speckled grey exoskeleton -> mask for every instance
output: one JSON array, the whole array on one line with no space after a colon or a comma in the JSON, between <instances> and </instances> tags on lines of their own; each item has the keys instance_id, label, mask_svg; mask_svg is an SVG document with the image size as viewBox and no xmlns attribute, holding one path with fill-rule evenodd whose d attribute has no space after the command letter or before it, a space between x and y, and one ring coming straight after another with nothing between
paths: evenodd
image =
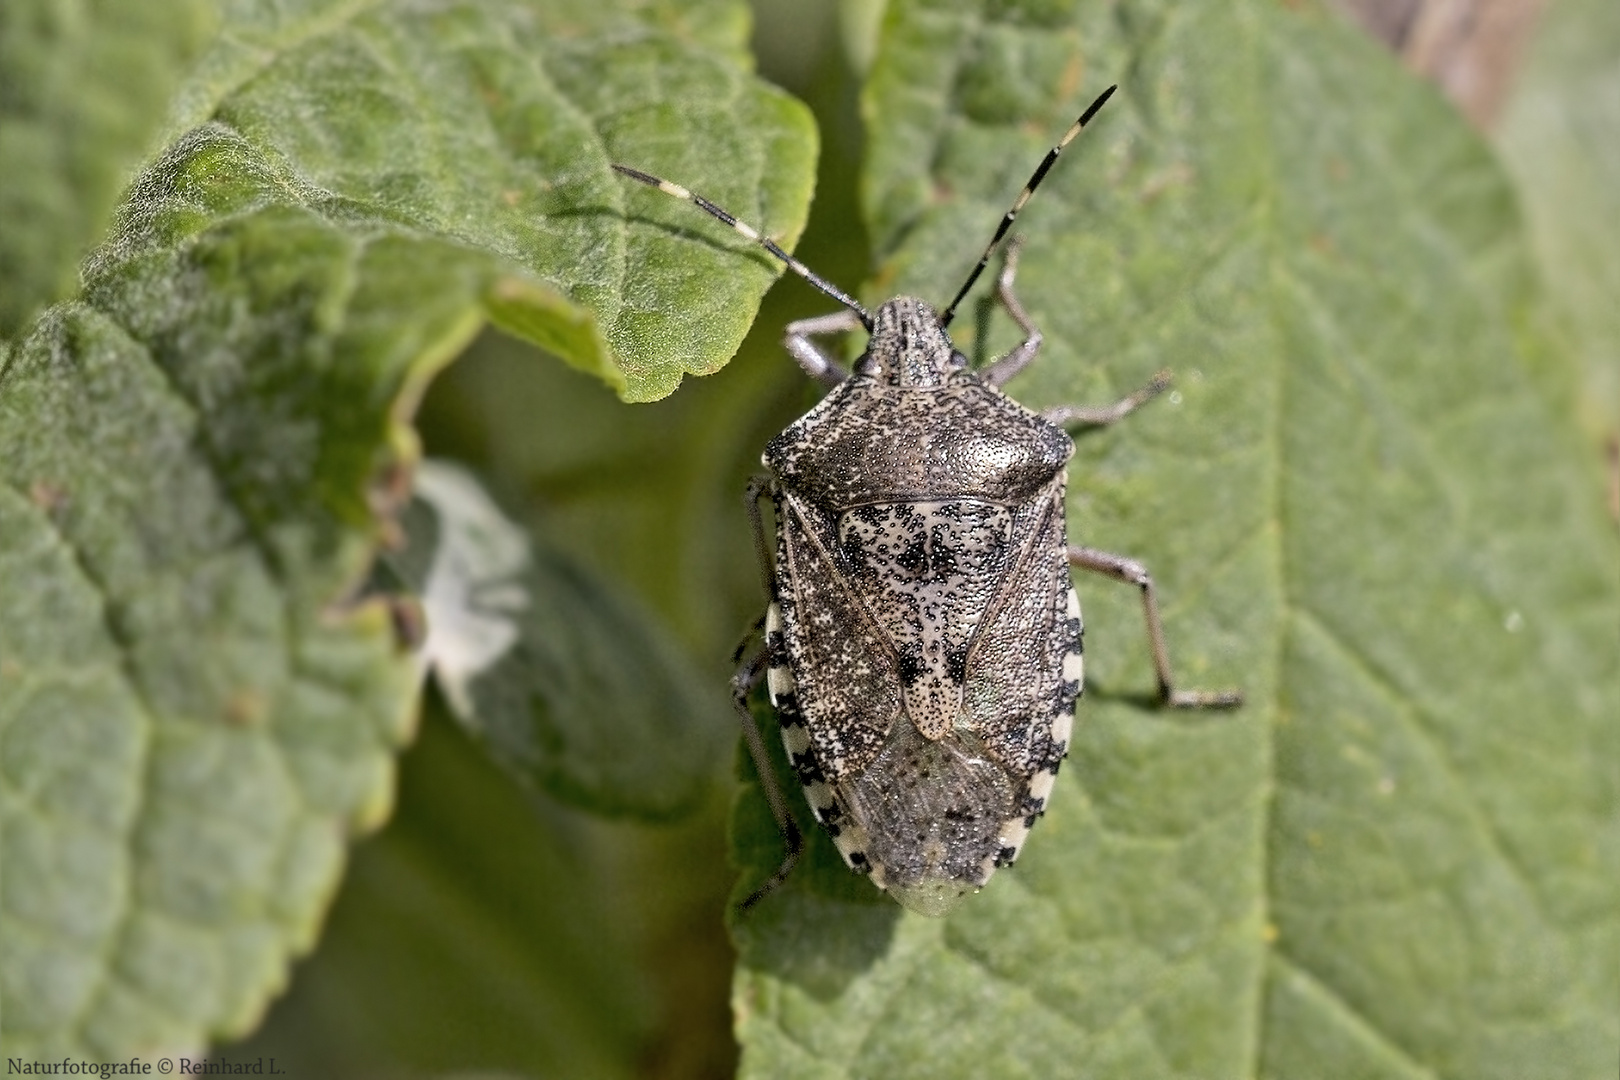
<instances>
[{"instance_id":1,"label":"speckled grey exoskeleton","mask_svg":"<svg viewBox=\"0 0 1620 1080\"><path fill-rule=\"evenodd\" d=\"M998 389L1033 359L1043 339L1013 293L1018 244L1009 247L996 294L1026 338L1006 356L976 371L945 333L954 313L1049 167L1113 92L1112 87L1089 107L1033 174L952 303L941 313L917 297L892 298L872 313L733 216L680 186L617 164L618 172L695 204L763 246L846 309L788 326L785 346L808 374L832 388L819 404L769 443L762 460L771 473L750 485L748 503L771 602L765 620L766 648L740 667L734 696L762 783L789 850L778 872L743 903L746 908L781 883L797 858L801 840L745 701L763 672L779 716L783 740L811 808L848 864L913 911L941 916L1015 858L1052 791L1082 687L1082 622L1069 567L1079 566L1140 588L1162 702L1170 706L1235 706L1240 694L1175 690L1149 574L1135 561L1066 542L1065 469L1074 447L1064 427L1112 423L1164 388L1167 374L1112 407L1030 411ZM813 337L863 328L871 336L851 372L815 345ZM777 529L774 560L768 552L758 499L770 495Z\"/></svg>"}]
</instances>

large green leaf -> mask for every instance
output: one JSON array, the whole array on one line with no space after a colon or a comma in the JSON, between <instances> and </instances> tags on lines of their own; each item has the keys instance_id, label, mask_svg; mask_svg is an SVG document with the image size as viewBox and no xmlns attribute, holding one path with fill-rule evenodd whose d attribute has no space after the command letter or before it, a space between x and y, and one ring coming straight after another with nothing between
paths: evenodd
<instances>
[{"instance_id":1,"label":"large green leaf","mask_svg":"<svg viewBox=\"0 0 1620 1080\"><path fill-rule=\"evenodd\" d=\"M408 732L418 680L381 604L345 601L376 544L375 475L398 461L405 435L394 412L474 329L483 280L474 257L436 242L384 235L361 241L288 209L267 209L218 227L161 266L98 290L98 304L52 309L0 375L5 608L0 624L4 917L0 924L6 1053L180 1049L197 1044L205 1031L241 1029L283 977L287 950L307 948L341 862L345 830L378 822L389 804L391 753ZM438 264L438 280L410 280L398 271L418 259ZM162 309L144 302L157 287L166 293Z\"/></svg>"},{"instance_id":2,"label":"large green leaf","mask_svg":"<svg viewBox=\"0 0 1620 1080\"><path fill-rule=\"evenodd\" d=\"M744 241L690 237L690 208L645 189L631 190L606 167L613 159L681 177L791 242L804 212L812 133L801 106L758 83L719 57L650 31L580 37L555 35L517 8L470 4L366 11L288 51L222 100L213 115L259 148L288 161L299 182L331 202L330 212L407 224L503 256L560 294L542 303L520 290L490 298L494 321L609 381L626 397L642 401L669 394L685 372L710 372L730 359L777 268L763 252L738 260Z\"/></svg>"},{"instance_id":3,"label":"large green leaf","mask_svg":"<svg viewBox=\"0 0 1620 1080\"><path fill-rule=\"evenodd\" d=\"M1028 404L1111 400L1170 366L1177 390L1116 429L1083 437L1070 474L1071 535L1145 560L1164 592L1170 650L1186 683L1245 688L1245 708L1223 716L1166 715L1142 704L1153 689L1136 599L1110 583L1083 580L1089 682L1068 767L1019 864L941 923L906 914L842 868L819 833L796 876L733 926L742 956L734 994L746 1076L1566 1077L1607 1075L1620 1048L1620 680L1619 560L1595 473L1531 371L1543 302L1504 175L1459 118L1350 28L1312 9L1273 4L908 2L892 3L868 94L868 211L881 268L871 300L902 291L946 301L1042 152L1107 82L1122 88L1024 212L1020 295L1047 338L1041 361L1011 387ZM756 796L740 803L735 838L748 889L774 868L781 847ZM1004 314L981 311L958 324L969 350L992 355L1016 337Z\"/></svg>"},{"instance_id":4,"label":"large green leaf","mask_svg":"<svg viewBox=\"0 0 1620 1080\"><path fill-rule=\"evenodd\" d=\"M747 17L732 3L584 5L436 3L363 5L315 1L293 5L231 4L216 38L168 108L171 127L213 122L239 135L309 201L335 216L405 225L492 252L557 294L496 290L486 304L495 322L606 380L628 399L647 400L670 393L684 374L713 372L733 354L778 266L739 238L692 233L690 208L628 184L606 169L611 159L680 177L791 246L805 217L815 133L802 106L747 74L741 44ZM15 233L14 320L53 291L26 282L63 275L106 216L89 194L73 198L71 154L80 154L102 188L121 180L151 129L174 79L127 79L144 92L120 102L128 135L85 141L77 124L31 118L67 66L127 38L126 52L196 52L199 18L146 22L137 36L111 17L69 33L41 34L48 63L32 66L8 52L0 75L27 91L13 108L27 118L4 128L30 167L10 170L2 194L26 227ZM132 61L171 72L142 53Z\"/></svg>"},{"instance_id":5,"label":"large green leaf","mask_svg":"<svg viewBox=\"0 0 1620 1080\"><path fill-rule=\"evenodd\" d=\"M734 4L560 11L552 24L522 4L233 5L217 42L172 109L194 121L135 182L112 237L86 262L82 297L46 312L0 367L0 881L0 996L7 1056L181 1051L250 1027L284 979L289 955L309 947L340 870L348 833L377 824L390 802L393 753L409 732L420 683L385 603L356 596L379 543L387 542L417 448L407 422L428 381L488 320L541 344L635 398L668 393L685 373L723 364L777 268L732 236L717 242L648 191L629 191L606 167L616 157L680 175L791 238L804 211L813 141L803 109L738 66L741 16ZM706 332L671 338L661 321L695 311ZM724 159L689 150L720 143Z\"/></svg>"}]
</instances>

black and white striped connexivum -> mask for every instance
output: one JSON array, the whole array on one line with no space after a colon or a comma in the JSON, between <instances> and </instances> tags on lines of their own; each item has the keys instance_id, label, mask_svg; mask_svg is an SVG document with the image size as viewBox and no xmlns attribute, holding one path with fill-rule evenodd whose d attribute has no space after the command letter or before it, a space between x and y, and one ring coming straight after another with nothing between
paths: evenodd
<instances>
[{"instance_id":1,"label":"black and white striped connexivum","mask_svg":"<svg viewBox=\"0 0 1620 1080\"><path fill-rule=\"evenodd\" d=\"M1140 588L1162 702L1173 707L1231 707L1242 701L1239 693L1177 690L1174 686L1150 576L1135 560L1067 543L1064 473L1074 447L1064 428L1114 423L1164 388L1168 374L1112 406L1028 410L999 389L1033 359L1043 339L1013 293L1018 245L1008 247L996 295L1026 336L1009 354L975 371L946 334L953 315L1049 168L1113 93L1112 86L1092 103L1035 170L952 302L941 313L922 299L898 296L871 312L724 209L678 185L620 164L616 171L695 205L762 246L844 307L837 313L790 324L786 348L810 376L831 387L823 401L770 442L747 498L769 600L764 647L742 663L734 682L734 701L787 851L779 870L742 903L749 907L781 883L797 860L802 840L745 702L763 674L808 804L848 864L913 911L941 916L1016 858L1033 823L1043 813L1067 747L1083 680L1081 615L1069 568L1088 569ZM814 337L863 329L870 335L865 352L848 371L815 344ZM765 494L773 501L776 540L773 558L758 505Z\"/></svg>"}]
</instances>

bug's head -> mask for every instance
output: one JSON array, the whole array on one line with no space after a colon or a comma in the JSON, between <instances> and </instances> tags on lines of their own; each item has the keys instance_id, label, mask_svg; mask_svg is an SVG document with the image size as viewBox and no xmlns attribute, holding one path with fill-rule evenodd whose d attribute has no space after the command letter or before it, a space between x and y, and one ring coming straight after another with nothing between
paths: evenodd
<instances>
[{"instance_id":1,"label":"bug's head","mask_svg":"<svg viewBox=\"0 0 1620 1080\"><path fill-rule=\"evenodd\" d=\"M941 385L948 373L964 366L966 361L955 349L934 308L922 299L902 296L888 301L876 310L867 350L856 368L860 373L874 375L878 380L897 386L929 387Z\"/></svg>"}]
</instances>

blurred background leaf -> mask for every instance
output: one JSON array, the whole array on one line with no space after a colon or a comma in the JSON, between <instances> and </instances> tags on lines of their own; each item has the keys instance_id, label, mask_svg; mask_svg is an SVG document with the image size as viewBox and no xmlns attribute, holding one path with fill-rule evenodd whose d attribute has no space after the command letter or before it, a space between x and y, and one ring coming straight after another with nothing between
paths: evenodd
<instances>
[{"instance_id":1,"label":"blurred background leaf","mask_svg":"<svg viewBox=\"0 0 1620 1080\"><path fill-rule=\"evenodd\" d=\"M712 782L729 730L712 722L728 708L719 688L693 679L687 659L652 615L625 594L564 554L536 546L490 499L469 472L445 462L429 459L418 464L412 504L403 516L406 544L384 558L398 572L405 595L419 596L428 634L419 651L459 723L513 776L563 801L600 815L668 819L690 810Z\"/></svg>"},{"instance_id":2,"label":"blurred background leaf","mask_svg":"<svg viewBox=\"0 0 1620 1080\"><path fill-rule=\"evenodd\" d=\"M1620 284L1620 102L1620 8L1600 0L1561 0L1551 5L1494 137L1504 163L1516 182L1537 263L1565 340L1549 360L1566 368L1557 389L1575 397L1577 417L1593 441L1615 438L1620 429Z\"/></svg>"},{"instance_id":3,"label":"blurred background leaf","mask_svg":"<svg viewBox=\"0 0 1620 1080\"><path fill-rule=\"evenodd\" d=\"M582 815L523 794L449 719L439 696L433 694L418 738L401 769L399 809L386 831L357 848L340 897L330 913L319 956L301 971L294 993L277 1006L269 1025L251 1040L224 1051L232 1059L274 1058L286 1075L388 1077L489 1069L537 1077L635 1077L655 1038L653 1004L636 960L635 911L599 853L598 839L611 832Z\"/></svg>"}]
</instances>

